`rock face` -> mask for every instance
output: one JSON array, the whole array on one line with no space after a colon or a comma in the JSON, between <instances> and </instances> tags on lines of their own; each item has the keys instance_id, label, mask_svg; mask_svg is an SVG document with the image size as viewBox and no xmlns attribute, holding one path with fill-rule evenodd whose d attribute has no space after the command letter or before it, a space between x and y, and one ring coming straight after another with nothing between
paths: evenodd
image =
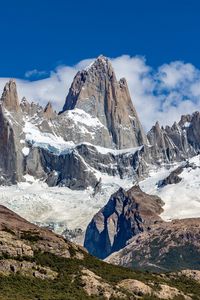
<instances>
[{"instance_id":1,"label":"rock face","mask_svg":"<svg viewBox=\"0 0 200 300\"><path fill-rule=\"evenodd\" d=\"M158 184L158 188L163 187L169 184L175 184L179 183L182 179L182 178L178 176L182 173L183 169L184 171L184 166L181 166L177 168L173 171L165 178L164 179L159 181Z\"/></svg>"},{"instance_id":2,"label":"rock face","mask_svg":"<svg viewBox=\"0 0 200 300\"><path fill-rule=\"evenodd\" d=\"M0 107L0 140L1 138L0 147L0 158L1 176L3 176L2 181L1 179L1 184L5 182L6 183L10 181L14 183L16 182L16 173L12 171L16 170L16 152L14 140L14 136L12 128L6 121L3 117L2 107Z\"/></svg>"},{"instance_id":3,"label":"rock face","mask_svg":"<svg viewBox=\"0 0 200 300\"><path fill-rule=\"evenodd\" d=\"M16 85L14 81L10 81L5 87L2 95L0 109L0 164L1 184L6 184L15 183L22 180L22 176L24 169L23 162L23 158L22 151L18 152L18 146L20 143L20 134L21 129L17 121L21 117L19 112L20 108L17 94ZM11 114L11 110L13 114L14 113L16 121L13 123L8 121L7 116Z\"/></svg>"},{"instance_id":4,"label":"rock face","mask_svg":"<svg viewBox=\"0 0 200 300\"><path fill-rule=\"evenodd\" d=\"M162 271L190 269L195 269L200 270L200 262L199 258L200 250L200 219L185 219L181 220L174 220L170 222L163 222L152 227L151 231L142 233L131 239L126 247L115 253L106 259L108 262L133 268L157 271Z\"/></svg>"},{"instance_id":5,"label":"rock face","mask_svg":"<svg viewBox=\"0 0 200 300\"><path fill-rule=\"evenodd\" d=\"M53 109L52 105L49 101L44 109L44 115L47 119L51 120L49 119L54 119L56 115L56 114L53 110Z\"/></svg>"},{"instance_id":6,"label":"rock face","mask_svg":"<svg viewBox=\"0 0 200 300\"><path fill-rule=\"evenodd\" d=\"M199 152L200 140L199 131L198 129L200 125L200 112L196 112L191 115L183 115L178 123L175 122L172 126L173 127L167 126L164 128L160 126L158 122L152 128L147 135L149 142L152 146L152 155L155 161L162 161L166 162L179 161L186 159L193 156Z\"/></svg>"},{"instance_id":7,"label":"rock face","mask_svg":"<svg viewBox=\"0 0 200 300\"><path fill-rule=\"evenodd\" d=\"M90 115L98 118L103 125L107 128L111 139L110 144L117 147L119 149L136 147L147 143L147 140L130 97L126 80L123 78L117 81L114 71L111 64L108 59L103 56L99 56L89 68L77 73L72 84L63 109L63 112L77 108L83 110Z\"/></svg>"},{"instance_id":8,"label":"rock face","mask_svg":"<svg viewBox=\"0 0 200 300\"><path fill-rule=\"evenodd\" d=\"M16 84L14 80L11 80L5 85L1 99L2 105L7 109L11 111L18 112L20 107L17 93Z\"/></svg>"},{"instance_id":9,"label":"rock face","mask_svg":"<svg viewBox=\"0 0 200 300\"><path fill-rule=\"evenodd\" d=\"M120 189L114 194L111 197L108 202L94 217L88 226L86 231L84 245L91 254L103 259L113 252L117 251L125 246L127 241L132 237L144 231L148 231L154 222L161 220L158 214L162 212L162 202L160 198L156 196L151 196L144 193L137 185L127 191Z\"/></svg>"}]
</instances>

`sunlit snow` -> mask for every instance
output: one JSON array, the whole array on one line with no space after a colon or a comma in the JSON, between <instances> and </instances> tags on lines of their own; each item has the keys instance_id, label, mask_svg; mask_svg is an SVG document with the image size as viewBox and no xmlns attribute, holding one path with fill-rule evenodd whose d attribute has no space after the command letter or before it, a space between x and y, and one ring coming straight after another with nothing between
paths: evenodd
<instances>
[{"instance_id":1,"label":"sunlit snow","mask_svg":"<svg viewBox=\"0 0 200 300\"><path fill-rule=\"evenodd\" d=\"M43 132L35 125L29 121L25 121L25 126L23 130L26 135L26 141L28 142L35 147L38 147L43 148L52 152L53 152L58 155L63 154L69 151L74 147L74 143L72 142L67 142L61 137L50 133L44 132Z\"/></svg>"},{"instance_id":2,"label":"sunlit snow","mask_svg":"<svg viewBox=\"0 0 200 300\"><path fill-rule=\"evenodd\" d=\"M26 182L11 186L0 186L0 204L4 205L11 209L29 221L46 225L53 223L56 225L55 232L62 233L66 228L71 229L80 228L84 231L93 216L99 209L103 207L108 200L111 194L117 190L121 186L125 188L129 188L133 185L131 180L122 180L117 177L114 177L106 175L102 175L102 181L103 187L102 192L94 196L92 188L82 191L74 191L64 187L49 187L44 183L34 179L32 176L27 175L25 176Z\"/></svg>"},{"instance_id":3,"label":"sunlit snow","mask_svg":"<svg viewBox=\"0 0 200 300\"><path fill-rule=\"evenodd\" d=\"M140 184L143 190L149 193L157 195L165 202L164 211L161 216L164 220L168 220L186 218L200 217L200 161L200 156L197 156L190 159L190 163L194 163L197 167L196 169L189 168L185 168L181 174L178 176L182 178L182 182L175 184L170 184L164 187L158 188L156 183L160 180L164 178L169 175L172 170L168 170L162 169L158 172L152 172L151 176L142 182Z\"/></svg>"}]
</instances>

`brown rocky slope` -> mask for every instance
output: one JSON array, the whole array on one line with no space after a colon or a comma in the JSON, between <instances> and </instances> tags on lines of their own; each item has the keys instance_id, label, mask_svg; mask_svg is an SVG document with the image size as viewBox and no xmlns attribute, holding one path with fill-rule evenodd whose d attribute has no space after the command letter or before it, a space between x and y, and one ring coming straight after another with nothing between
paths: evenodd
<instances>
[{"instance_id":1,"label":"brown rocky slope","mask_svg":"<svg viewBox=\"0 0 200 300\"><path fill-rule=\"evenodd\" d=\"M150 231L138 235L129 240L127 246L122 249L118 252L113 253L106 261L115 264L133 268L150 270L162 272L167 271L187 269L194 269L200 270L200 221L199 217L194 219L190 219L174 220L170 222L164 222L154 225Z\"/></svg>"},{"instance_id":2,"label":"brown rocky slope","mask_svg":"<svg viewBox=\"0 0 200 300\"><path fill-rule=\"evenodd\" d=\"M121 267L110 265L95 258L88 254L84 249L73 244L67 241L63 238L45 229L40 228L28 222L1 205L0 208L0 300L29 300L34 299L49 300L78 299L82 300L87 299L155 299L197 299L200 292L200 285L199 276L193 271L186 270L184 273L162 275L132 271Z\"/></svg>"}]
</instances>

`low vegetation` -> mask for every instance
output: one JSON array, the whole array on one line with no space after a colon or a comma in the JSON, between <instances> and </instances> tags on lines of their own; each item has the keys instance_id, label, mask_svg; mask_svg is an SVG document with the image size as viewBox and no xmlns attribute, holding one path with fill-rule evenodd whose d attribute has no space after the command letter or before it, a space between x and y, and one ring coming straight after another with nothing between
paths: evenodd
<instances>
[{"instance_id":1,"label":"low vegetation","mask_svg":"<svg viewBox=\"0 0 200 300\"><path fill-rule=\"evenodd\" d=\"M86 268L93 272L114 287L122 280L127 278L136 279L145 283L154 282L153 290L159 289L159 284L166 284L175 287L188 294L193 294L192 299L196 300L200 299L200 284L193 280L187 278L183 276L179 277L171 274L161 274L146 272L132 270L108 264L97 259L84 252L85 257L83 260L62 258L49 253L43 253L39 251L35 253L33 258L30 257L26 259L44 267L48 267L55 271L59 274L57 278L53 280L42 280L38 278L30 277L25 277L20 274L13 274L9 276L0 276L0 300L9 300L13 299L20 300L72 300L79 299L83 300L92 299L100 300L106 299L102 296L88 296L84 289L84 285L81 279L81 269ZM151 300L156 300L156 296L142 296L138 299ZM177 297L173 300L184 299L183 297ZM130 299L136 299L135 297L130 295ZM124 291L128 295L128 291Z\"/></svg>"}]
</instances>

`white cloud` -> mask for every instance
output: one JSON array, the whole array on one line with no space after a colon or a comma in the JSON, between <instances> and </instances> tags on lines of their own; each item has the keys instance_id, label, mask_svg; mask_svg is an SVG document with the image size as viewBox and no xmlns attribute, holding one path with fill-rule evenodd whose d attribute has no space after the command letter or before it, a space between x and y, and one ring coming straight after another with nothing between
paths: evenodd
<instances>
[{"instance_id":1,"label":"white cloud","mask_svg":"<svg viewBox=\"0 0 200 300\"><path fill-rule=\"evenodd\" d=\"M118 79L124 77L127 79L131 96L134 104L137 110L142 123L147 130L158 120L163 125L167 124L171 125L175 120L178 121L181 115L191 113L200 108L200 70L191 64L177 61L162 65L156 70L149 66L146 62L145 58L139 56L131 57L126 54L116 58L111 58L112 63ZM50 100L58 112L61 109L64 103L68 90L77 71L84 68L91 63L94 59L87 59L80 62L76 65L72 67L68 66L60 66L51 72L47 78L33 81L29 79L16 79L18 87L18 91L20 99L24 96L30 101L38 102L44 106ZM8 78L0 78L0 90L2 90ZM26 76L30 76L37 75L37 70L27 71Z\"/></svg>"},{"instance_id":2,"label":"white cloud","mask_svg":"<svg viewBox=\"0 0 200 300\"><path fill-rule=\"evenodd\" d=\"M147 65L146 60L142 57L137 57L121 56L121 57L113 59L113 64L118 77L126 77L128 82L129 87L133 102L137 110L141 120L147 130L158 120L163 125L171 125L175 121L179 121L181 115L192 113L197 110L200 110L200 70L191 64L177 61L162 65L156 70Z\"/></svg>"},{"instance_id":3,"label":"white cloud","mask_svg":"<svg viewBox=\"0 0 200 300\"><path fill-rule=\"evenodd\" d=\"M25 78L38 78L48 75L48 72L44 71L40 71L36 69L32 69L34 70L27 71L25 74Z\"/></svg>"},{"instance_id":4,"label":"white cloud","mask_svg":"<svg viewBox=\"0 0 200 300\"><path fill-rule=\"evenodd\" d=\"M165 87L170 89L171 88L175 88L180 85L192 82L199 74L198 75L199 72L192 64L188 63L184 63L180 61L177 61L173 62L169 63L171 64L166 64L162 65L159 69L159 78Z\"/></svg>"}]
</instances>

